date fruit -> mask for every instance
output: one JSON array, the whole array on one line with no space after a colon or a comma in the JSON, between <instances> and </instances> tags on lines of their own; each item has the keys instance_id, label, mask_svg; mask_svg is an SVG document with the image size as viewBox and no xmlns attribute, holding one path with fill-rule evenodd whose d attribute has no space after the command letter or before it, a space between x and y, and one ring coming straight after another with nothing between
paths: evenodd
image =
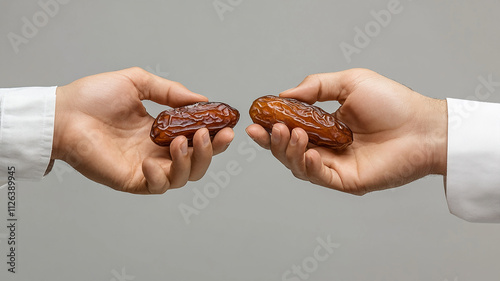
<instances>
[{"instance_id":1,"label":"date fruit","mask_svg":"<svg viewBox=\"0 0 500 281\"><path fill-rule=\"evenodd\" d=\"M240 114L236 109L224 103L216 102L201 102L190 105L166 110L160 113L153 123L150 134L152 141L158 145L163 146L168 146L173 141L175 137L182 135L186 137L191 145L195 132L199 129L204 128L208 128L211 138L219 131L226 127L233 128L238 122Z\"/></svg>"},{"instance_id":2,"label":"date fruit","mask_svg":"<svg viewBox=\"0 0 500 281\"><path fill-rule=\"evenodd\" d=\"M270 133L275 123L283 123L291 130L297 127L304 129L309 137L309 142L315 145L328 147L335 149L343 149L350 145L353 141L353 136L352 132L346 125L329 113L318 107L290 98L282 98L275 96L269 95L258 98L254 101L249 112L253 122L262 126Z\"/></svg>"}]
</instances>

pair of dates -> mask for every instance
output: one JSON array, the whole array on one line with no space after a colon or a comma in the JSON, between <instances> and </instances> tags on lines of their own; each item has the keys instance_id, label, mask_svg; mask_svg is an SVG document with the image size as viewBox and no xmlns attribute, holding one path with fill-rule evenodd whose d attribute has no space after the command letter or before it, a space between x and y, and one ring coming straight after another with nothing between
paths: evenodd
<instances>
[{"instance_id":1,"label":"pair of dates","mask_svg":"<svg viewBox=\"0 0 500 281\"><path fill-rule=\"evenodd\" d=\"M263 96L254 101L249 111L252 121L271 132L273 125L277 123L283 123L291 130L295 128L303 128L307 134L311 144L339 150L344 149L353 142L353 135L350 129L333 115L316 106L310 105L295 99L272 96ZM182 107L166 110L159 114L153 123L150 135L153 142L161 146L169 146L175 137L183 135L191 143L195 133L198 129L207 128L211 136L226 127L233 128L239 120L240 114L236 109L224 103L216 102L202 102Z\"/></svg>"}]
</instances>

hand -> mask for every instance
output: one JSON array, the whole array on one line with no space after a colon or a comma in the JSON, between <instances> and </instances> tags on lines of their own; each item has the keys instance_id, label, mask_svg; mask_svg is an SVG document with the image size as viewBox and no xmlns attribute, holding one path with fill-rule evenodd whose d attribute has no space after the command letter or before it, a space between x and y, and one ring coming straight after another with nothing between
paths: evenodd
<instances>
[{"instance_id":1,"label":"hand","mask_svg":"<svg viewBox=\"0 0 500 281\"><path fill-rule=\"evenodd\" d=\"M139 68L129 69L86 77L56 90L56 112L52 158L64 160L85 176L92 180L122 191L140 194L154 194L163 193L169 189L184 186L188 180L195 181L202 178L209 166L212 156L222 152L228 147L234 136L232 129L227 128L222 130L211 140L207 129L198 130L194 137L193 147L189 149L185 136L177 137L169 147L159 147L151 141L149 134L154 118L148 114L141 100L151 100L160 104L176 107L203 101L208 101L206 97L193 93L180 84L158 77Z\"/></svg>"},{"instance_id":2,"label":"hand","mask_svg":"<svg viewBox=\"0 0 500 281\"><path fill-rule=\"evenodd\" d=\"M290 132L286 126L280 123L274 125L271 136L259 125L253 124L247 128L248 135L264 148L270 149L275 157L291 170L296 177L323 186L358 195L362 195L368 192L399 186L430 174L446 174L447 125L446 101L433 99L423 96L400 84L371 71L363 69L353 69L345 71L308 76L299 86L281 93L281 97L294 98L312 104L318 101L336 100L342 106L333 114L353 130L354 143L345 150L337 151L322 147L313 147L309 144L306 132L298 127Z\"/></svg>"}]
</instances>

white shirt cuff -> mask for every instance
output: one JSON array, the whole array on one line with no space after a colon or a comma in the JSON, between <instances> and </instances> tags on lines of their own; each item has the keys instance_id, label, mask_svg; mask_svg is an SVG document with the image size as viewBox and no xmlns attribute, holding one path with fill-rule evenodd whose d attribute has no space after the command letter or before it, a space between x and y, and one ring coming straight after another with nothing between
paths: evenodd
<instances>
[{"instance_id":1,"label":"white shirt cuff","mask_svg":"<svg viewBox=\"0 0 500 281\"><path fill-rule=\"evenodd\" d=\"M500 104L452 99L447 99L448 109L448 151L447 164L446 195L449 209L452 214L471 222L500 222Z\"/></svg>"},{"instance_id":2,"label":"white shirt cuff","mask_svg":"<svg viewBox=\"0 0 500 281\"><path fill-rule=\"evenodd\" d=\"M56 87L30 87L28 88L20 88L0 89L0 185L5 182L8 175L8 167L15 167L15 180L38 180L42 178L50 162L52 147L54 127L56 91Z\"/></svg>"}]
</instances>

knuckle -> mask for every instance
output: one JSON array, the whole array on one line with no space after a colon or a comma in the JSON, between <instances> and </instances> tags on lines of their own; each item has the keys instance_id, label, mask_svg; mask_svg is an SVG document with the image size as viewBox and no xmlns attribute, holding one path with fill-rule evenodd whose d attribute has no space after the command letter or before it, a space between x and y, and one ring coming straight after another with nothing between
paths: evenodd
<instances>
[{"instance_id":1,"label":"knuckle","mask_svg":"<svg viewBox=\"0 0 500 281\"><path fill-rule=\"evenodd\" d=\"M154 195L158 195L163 194L167 191L167 188L156 189L156 188L153 189L149 188L148 190L150 194Z\"/></svg>"},{"instance_id":2,"label":"knuckle","mask_svg":"<svg viewBox=\"0 0 500 281\"><path fill-rule=\"evenodd\" d=\"M148 73L150 72L148 72L144 69L140 67L136 66L130 68L128 69L131 73L132 72L140 74Z\"/></svg>"},{"instance_id":3,"label":"knuckle","mask_svg":"<svg viewBox=\"0 0 500 281\"><path fill-rule=\"evenodd\" d=\"M166 187L163 193L167 191L168 190L174 189L178 189L182 187L183 186L185 185L177 184L174 184L170 185L167 189Z\"/></svg>"},{"instance_id":4,"label":"knuckle","mask_svg":"<svg viewBox=\"0 0 500 281\"><path fill-rule=\"evenodd\" d=\"M292 170L291 171L294 177L296 177L298 179L305 181L307 181L307 177L305 176L303 175L305 174Z\"/></svg>"},{"instance_id":5,"label":"knuckle","mask_svg":"<svg viewBox=\"0 0 500 281\"><path fill-rule=\"evenodd\" d=\"M134 66L135 67L131 67L124 70L129 76L134 77L147 77L151 74L149 72L144 69L140 67Z\"/></svg>"},{"instance_id":6,"label":"knuckle","mask_svg":"<svg viewBox=\"0 0 500 281\"><path fill-rule=\"evenodd\" d=\"M191 176L189 179L189 181L195 182L201 180L202 176Z\"/></svg>"},{"instance_id":7,"label":"knuckle","mask_svg":"<svg viewBox=\"0 0 500 281\"><path fill-rule=\"evenodd\" d=\"M206 171L201 172L203 173L194 174L190 175L189 180L189 181L193 181L193 182L201 180L204 176L206 172Z\"/></svg>"},{"instance_id":8,"label":"knuckle","mask_svg":"<svg viewBox=\"0 0 500 281\"><path fill-rule=\"evenodd\" d=\"M368 193L368 191L362 188L350 188L346 190L346 192L356 196L358 196L360 197Z\"/></svg>"},{"instance_id":9,"label":"knuckle","mask_svg":"<svg viewBox=\"0 0 500 281\"><path fill-rule=\"evenodd\" d=\"M309 74L309 76L308 74L304 80L309 80L307 81L311 80L314 80L319 78L319 74Z\"/></svg>"},{"instance_id":10,"label":"knuckle","mask_svg":"<svg viewBox=\"0 0 500 281\"><path fill-rule=\"evenodd\" d=\"M285 154L285 157L288 162L294 162L296 158L296 154L293 152L295 151L287 150Z\"/></svg>"},{"instance_id":11,"label":"knuckle","mask_svg":"<svg viewBox=\"0 0 500 281\"><path fill-rule=\"evenodd\" d=\"M350 71L358 75L365 76L370 76L378 74L374 71L366 68L354 68Z\"/></svg>"},{"instance_id":12,"label":"knuckle","mask_svg":"<svg viewBox=\"0 0 500 281\"><path fill-rule=\"evenodd\" d=\"M278 160L286 167L289 169L290 169L289 161L281 154L274 152L272 152L274 157Z\"/></svg>"},{"instance_id":13,"label":"knuckle","mask_svg":"<svg viewBox=\"0 0 500 281\"><path fill-rule=\"evenodd\" d=\"M366 194L366 192L358 191L351 191L350 193L356 196L359 196L360 197Z\"/></svg>"}]
</instances>

